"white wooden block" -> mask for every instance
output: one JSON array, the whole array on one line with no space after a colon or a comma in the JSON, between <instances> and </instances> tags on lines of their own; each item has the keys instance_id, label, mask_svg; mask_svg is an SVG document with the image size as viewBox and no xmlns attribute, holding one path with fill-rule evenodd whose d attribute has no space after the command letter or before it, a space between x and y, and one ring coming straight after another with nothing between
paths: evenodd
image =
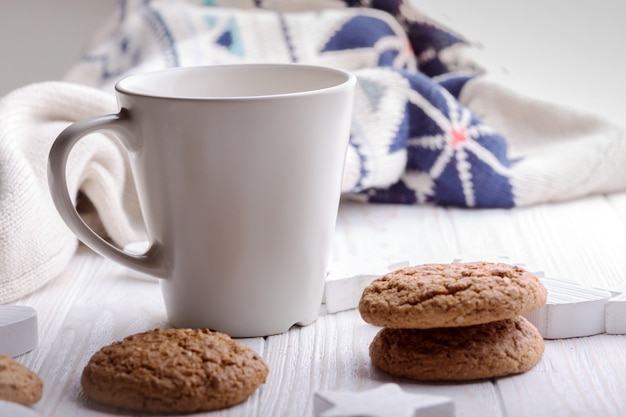
<instances>
[{"instance_id":1,"label":"white wooden block","mask_svg":"<svg viewBox=\"0 0 626 417\"><path fill-rule=\"evenodd\" d=\"M542 278L541 281L548 291L547 304L537 310L524 314L527 319L536 326L542 336L546 339L558 339L596 335L605 332L605 308L611 296L610 292L605 290L582 286L576 283L562 280L547 278Z\"/></svg>"},{"instance_id":2,"label":"white wooden block","mask_svg":"<svg viewBox=\"0 0 626 417\"><path fill-rule=\"evenodd\" d=\"M607 303L605 312L606 332L610 334L626 334L626 293L623 293L610 299Z\"/></svg>"},{"instance_id":3,"label":"white wooden block","mask_svg":"<svg viewBox=\"0 0 626 417\"><path fill-rule=\"evenodd\" d=\"M38 343L38 332L37 313L33 308L28 306L8 305L0 305L0 353L13 357L18 356L34 349Z\"/></svg>"},{"instance_id":4,"label":"white wooden block","mask_svg":"<svg viewBox=\"0 0 626 417\"><path fill-rule=\"evenodd\" d=\"M409 265L409 261L382 261L359 258L346 258L330 265L325 284L323 301L325 304L327 313L333 313L356 308L365 287L375 279L389 272Z\"/></svg>"},{"instance_id":5,"label":"white wooden block","mask_svg":"<svg viewBox=\"0 0 626 417\"><path fill-rule=\"evenodd\" d=\"M39 417L39 414L30 408L17 403L1 400L0 401L0 416L5 417Z\"/></svg>"},{"instance_id":6,"label":"white wooden block","mask_svg":"<svg viewBox=\"0 0 626 417\"><path fill-rule=\"evenodd\" d=\"M455 417L454 402L448 397L423 394L413 394L405 392L397 384L387 383L374 389L360 392L338 391L327 391L315 393L313 405L313 413L315 417L418 417Z\"/></svg>"},{"instance_id":7,"label":"white wooden block","mask_svg":"<svg viewBox=\"0 0 626 417\"><path fill-rule=\"evenodd\" d=\"M466 254L461 254L454 258L451 262L464 262L462 263L471 262L488 262L514 264L519 264L511 260L508 256L500 255L494 255L471 253L464 253Z\"/></svg>"},{"instance_id":8,"label":"white wooden block","mask_svg":"<svg viewBox=\"0 0 626 417\"><path fill-rule=\"evenodd\" d=\"M626 286L622 284L622 285L615 286L609 287L602 287L602 289L604 289L608 291L612 294L613 298L621 294L626 293Z\"/></svg>"}]
</instances>

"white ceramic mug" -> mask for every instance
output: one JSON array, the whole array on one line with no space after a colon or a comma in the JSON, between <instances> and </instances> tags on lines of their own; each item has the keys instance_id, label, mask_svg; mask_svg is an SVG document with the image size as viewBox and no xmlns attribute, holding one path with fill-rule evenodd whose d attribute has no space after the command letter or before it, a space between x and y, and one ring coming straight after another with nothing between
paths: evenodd
<instances>
[{"instance_id":1,"label":"white ceramic mug","mask_svg":"<svg viewBox=\"0 0 626 417\"><path fill-rule=\"evenodd\" d=\"M355 76L342 70L295 64L245 64L174 69L130 76L118 82L115 89L121 112L74 123L59 135L51 149L48 168L50 190L59 213L78 238L95 251L127 267L161 278L161 288L169 320L174 327L209 328L240 337L271 335L287 331L292 325L312 323L318 316L333 237L351 121ZM88 133L100 130L113 131L128 151L144 219L151 244L145 255L137 255L122 251L99 237L80 219L69 195L65 177L67 157L74 144Z\"/></svg>"}]
</instances>

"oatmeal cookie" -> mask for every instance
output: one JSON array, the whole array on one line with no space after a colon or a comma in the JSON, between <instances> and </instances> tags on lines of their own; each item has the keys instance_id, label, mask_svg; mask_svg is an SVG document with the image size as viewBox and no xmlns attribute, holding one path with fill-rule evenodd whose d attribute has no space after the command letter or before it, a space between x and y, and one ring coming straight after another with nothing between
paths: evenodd
<instances>
[{"instance_id":1,"label":"oatmeal cookie","mask_svg":"<svg viewBox=\"0 0 626 417\"><path fill-rule=\"evenodd\" d=\"M412 328L423 329L445 327L471 326L514 317L542 306L546 303L547 291L535 275L520 267L501 263L475 262L471 263L429 264L408 267L389 273L375 280L366 287L360 299L359 312L365 321L374 325L392 328Z\"/></svg>"},{"instance_id":2,"label":"oatmeal cookie","mask_svg":"<svg viewBox=\"0 0 626 417\"><path fill-rule=\"evenodd\" d=\"M243 402L267 379L268 367L260 356L240 342L225 334L208 330L174 329L157 329L131 336L103 348L92 356L82 373L81 384L87 397L98 403L131 411L165 413L188 413L221 409Z\"/></svg>"},{"instance_id":3,"label":"oatmeal cookie","mask_svg":"<svg viewBox=\"0 0 626 417\"><path fill-rule=\"evenodd\" d=\"M374 338L369 349L370 357L373 365L380 370L393 376L422 381L457 381L489 378L521 373L531 369L540 359L544 350L544 342L537 329L521 315L514 318L474 326L451 328L419 329L396 329L384 328Z\"/></svg>"}]
</instances>

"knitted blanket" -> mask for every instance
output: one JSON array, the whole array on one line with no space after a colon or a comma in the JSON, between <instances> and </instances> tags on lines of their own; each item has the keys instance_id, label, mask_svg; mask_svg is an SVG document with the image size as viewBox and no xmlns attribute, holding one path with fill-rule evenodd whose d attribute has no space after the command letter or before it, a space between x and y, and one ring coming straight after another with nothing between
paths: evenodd
<instances>
[{"instance_id":1,"label":"knitted blanket","mask_svg":"<svg viewBox=\"0 0 626 417\"><path fill-rule=\"evenodd\" d=\"M358 79L352 129L342 189L346 196L370 203L434 204L478 208L505 208L565 200L626 189L626 142L624 130L600 118L576 110L535 100L494 82L465 55L468 44L460 35L423 15L402 0L300 0L121 0L115 12L95 35L83 58L76 63L63 81L34 84L12 92L0 101L0 272L0 302L10 302L42 286L65 268L78 243L61 221L48 196L46 172L47 154L56 135L71 122L88 117L118 111L112 90L116 81L129 74L169 67L254 62L297 62L338 67L353 71ZM68 164L68 185L85 220L119 246L143 238L140 213L125 153L116 140L100 132L80 142Z\"/></svg>"}]
</instances>

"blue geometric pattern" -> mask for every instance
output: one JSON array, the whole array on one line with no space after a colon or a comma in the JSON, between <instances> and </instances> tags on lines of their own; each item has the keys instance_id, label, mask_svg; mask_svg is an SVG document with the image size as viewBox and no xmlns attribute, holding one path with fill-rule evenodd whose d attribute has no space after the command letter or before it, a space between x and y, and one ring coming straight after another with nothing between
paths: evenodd
<instances>
[{"instance_id":1,"label":"blue geometric pattern","mask_svg":"<svg viewBox=\"0 0 626 417\"><path fill-rule=\"evenodd\" d=\"M514 203L509 177L510 162L506 156L507 144L504 138L484 124L444 89L422 74L407 74L413 91L409 99L408 111L412 120L407 146L408 154L408 170L418 170L428 173L435 185L431 201L441 204L474 207L496 206L501 207L510 207Z\"/></svg>"},{"instance_id":2,"label":"blue geometric pattern","mask_svg":"<svg viewBox=\"0 0 626 417\"><path fill-rule=\"evenodd\" d=\"M396 36L393 30L385 21L368 16L355 16L344 23L328 40L325 45L321 48L322 52L331 51L339 51L348 49L363 48L371 48L385 36Z\"/></svg>"},{"instance_id":3,"label":"blue geometric pattern","mask_svg":"<svg viewBox=\"0 0 626 417\"><path fill-rule=\"evenodd\" d=\"M245 55L243 44L241 38L239 25L233 15L227 21L225 29L216 39L216 44L227 48L232 54L243 58ZM214 29L218 24L218 19L215 17L210 15L206 17L208 29Z\"/></svg>"},{"instance_id":4,"label":"blue geometric pattern","mask_svg":"<svg viewBox=\"0 0 626 417\"><path fill-rule=\"evenodd\" d=\"M404 179L387 190L373 189L365 192L371 202L411 203L422 202L468 207L512 207L514 203L512 188L509 180L511 163L506 156L507 144L504 138L492 129L484 124L468 110L461 105L448 91L423 74L412 74L404 72L404 76L409 80L411 87L406 111L409 122L408 138L406 146L408 156L406 176L419 172L429 179L427 188L417 189L410 187Z\"/></svg>"},{"instance_id":5,"label":"blue geometric pattern","mask_svg":"<svg viewBox=\"0 0 626 417\"><path fill-rule=\"evenodd\" d=\"M425 50L430 50L429 59L422 62L420 66L421 72L398 70L408 81L411 88L407 101L405 117L398 127L398 133L389 151L393 152L406 147L407 154L406 174L397 183L385 189L377 188L361 191L370 202L404 203L409 204L423 202L468 207L514 207L514 199L510 178L511 161L507 157L507 141L460 104L456 99L473 74L453 74L439 57L442 51L464 42L461 38L430 22L409 21L402 13L402 0L376 0L371 5L394 15L404 26L416 56L420 56ZM335 47L347 49L352 45L375 45L379 39L390 34L383 27L370 25L365 31L363 18L353 18L334 34L332 42ZM360 42L355 39L363 32L367 33ZM372 90L372 85L362 86L364 91ZM409 177L420 178L420 181L409 181ZM350 6L361 5L349 1ZM380 66L387 65L379 61Z\"/></svg>"},{"instance_id":6,"label":"blue geometric pattern","mask_svg":"<svg viewBox=\"0 0 626 417\"><path fill-rule=\"evenodd\" d=\"M395 17L398 22L404 27L412 48L418 61L420 71L432 77L449 72L451 68L442 58L443 53L450 48L458 45L462 45L467 43L462 37L424 17L418 19L411 13L414 9L404 0L343 0L348 7L369 7L383 11Z\"/></svg>"}]
</instances>

